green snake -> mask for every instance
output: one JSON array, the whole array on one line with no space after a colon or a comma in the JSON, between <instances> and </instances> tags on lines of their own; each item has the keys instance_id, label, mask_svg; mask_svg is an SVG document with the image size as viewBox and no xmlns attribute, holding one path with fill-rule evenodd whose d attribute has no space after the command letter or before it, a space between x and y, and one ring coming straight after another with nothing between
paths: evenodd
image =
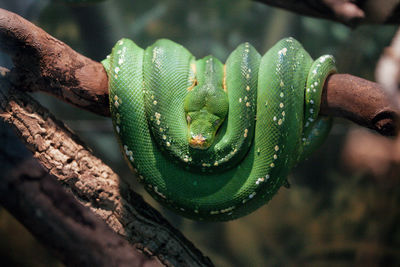
<instances>
[{"instance_id":1,"label":"green snake","mask_svg":"<svg viewBox=\"0 0 400 267\"><path fill-rule=\"evenodd\" d=\"M322 89L327 76L336 71L333 57L327 54L314 61L297 40L291 38L285 38L272 47L263 57L248 43L241 44L230 55L225 64L212 56L197 60L188 50L170 40L160 39L144 50L128 39L121 39L114 47L110 55L102 62L109 76L109 94L111 117L124 157L151 195L165 206L186 217L197 220L218 221L230 220L246 215L268 202L281 186L287 183L286 177L293 166L312 152L323 142L331 127L331 118L318 116Z\"/></svg>"}]
</instances>

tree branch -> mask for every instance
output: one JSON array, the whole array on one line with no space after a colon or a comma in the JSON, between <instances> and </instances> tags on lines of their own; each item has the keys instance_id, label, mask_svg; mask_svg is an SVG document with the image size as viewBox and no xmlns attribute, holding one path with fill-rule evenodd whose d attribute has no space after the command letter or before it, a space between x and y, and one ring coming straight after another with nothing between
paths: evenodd
<instances>
[{"instance_id":1,"label":"tree branch","mask_svg":"<svg viewBox=\"0 0 400 267\"><path fill-rule=\"evenodd\" d=\"M393 177L398 178L398 173L400 169L400 136L393 140L380 137L366 131L358 130L354 130L347 136L342 155L343 160L350 169L357 170L366 170L374 176L379 177ZM394 36L390 46L385 48L378 62L375 73L377 81L382 85L383 89L390 97L394 107L400 107L400 27Z\"/></svg>"},{"instance_id":2,"label":"tree branch","mask_svg":"<svg viewBox=\"0 0 400 267\"><path fill-rule=\"evenodd\" d=\"M163 266L155 258L151 259L114 232L98 217L93 214L90 210L80 204L68 193L61 186L36 160L32 159L25 147L21 144L21 149L13 147L14 151L0 148L0 165L2 171L0 175L0 204L6 208L40 240L58 254L60 259L69 266ZM8 134L2 131L2 145L15 139L15 135ZM19 149L19 153L13 152Z\"/></svg>"},{"instance_id":3,"label":"tree branch","mask_svg":"<svg viewBox=\"0 0 400 267\"><path fill-rule=\"evenodd\" d=\"M165 265L194 266L212 266L210 260L202 255L181 233L170 225L155 209L150 206L138 195L104 163L93 155L83 143L61 122L55 119L48 111L32 98L20 90L11 89L6 77L0 80L0 118L10 125L28 148L45 168L73 193L80 203L89 208L106 222L114 231L123 236L136 247L150 255L157 256Z\"/></svg>"},{"instance_id":4,"label":"tree branch","mask_svg":"<svg viewBox=\"0 0 400 267\"><path fill-rule=\"evenodd\" d=\"M0 49L9 54L12 58L14 66L10 75L12 82L16 87L23 88L30 91L43 91L58 97L64 101L98 114L108 116L109 112L107 108L98 108L99 106L108 107L108 97L107 93L108 83L106 73L102 65L76 52L67 45L51 36L35 25L16 14L0 8Z\"/></svg>"},{"instance_id":5,"label":"tree branch","mask_svg":"<svg viewBox=\"0 0 400 267\"><path fill-rule=\"evenodd\" d=\"M332 20L343 23L349 26L356 26L361 24L370 23L399 24L400 22L400 1L396 0L385 1L377 0L298 0L253 0L269 5L289 10L299 14Z\"/></svg>"},{"instance_id":6,"label":"tree branch","mask_svg":"<svg viewBox=\"0 0 400 267\"><path fill-rule=\"evenodd\" d=\"M81 108L103 115L109 115L107 77L101 63L93 61L79 54L63 43L50 36L45 32L26 20L13 13L0 9L0 48L6 51L12 55L15 66L11 73L12 83L20 89L25 88L44 91L59 97L63 100ZM366 80L349 75L334 74L326 82L323 95L321 110L322 114L346 118L365 127L373 129L383 135L394 135L397 127L395 121L398 116L398 110L386 96L380 85Z\"/></svg>"}]
</instances>

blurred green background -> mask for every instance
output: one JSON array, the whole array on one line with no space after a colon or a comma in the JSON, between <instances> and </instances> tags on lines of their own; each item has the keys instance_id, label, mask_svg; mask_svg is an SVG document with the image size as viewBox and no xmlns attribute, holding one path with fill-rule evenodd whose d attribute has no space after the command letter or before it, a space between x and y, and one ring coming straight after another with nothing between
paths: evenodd
<instances>
[{"instance_id":1,"label":"blurred green background","mask_svg":"<svg viewBox=\"0 0 400 267\"><path fill-rule=\"evenodd\" d=\"M291 189L282 188L270 203L247 217L227 223L200 223L184 219L165 210L152 200L139 184L135 190L165 215L174 226L182 231L205 255L209 256L216 266L395 266L400 264L400 245L399 178L397 174L383 177L376 177L365 171L351 172L345 168L341 157L344 141L349 128L359 127L349 122L337 119L327 142L309 159L295 168L289 177ZM148 0L144 1L110 0L94 5L67 5L54 1L21 0L17 1L0 0L0 7L13 11L29 19L55 37L63 41L82 54L99 61L105 58L116 41L122 37L130 38L144 48L160 38L168 38L182 44L198 57L212 54L224 61L232 50L242 42L248 41L262 54L281 38L291 36L299 40L314 58L324 54L333 54L336 58L339 71L374 80L375 65L385 46L388 46L397 27L391 26L362 26L353 30L341 24L302 16L247 0ZM77 133L105 163L109 164L120 176L129 179L130 171L122 159L113 132L110 119L98 116L65 104L52 97L35 93L36 98ZM54 266L61 265L43 248L0 206L0 254L10 266ZM1 61L5 66L11 62L2 54Z\"/></svg>"}]
</instances>

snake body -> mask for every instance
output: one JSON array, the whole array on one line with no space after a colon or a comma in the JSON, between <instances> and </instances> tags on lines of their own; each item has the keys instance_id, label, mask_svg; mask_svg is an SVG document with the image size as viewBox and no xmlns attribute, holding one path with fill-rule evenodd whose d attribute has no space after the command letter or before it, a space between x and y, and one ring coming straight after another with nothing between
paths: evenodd
<instances>
[{"instance_id":1,"label":"snake body","mask_svg":"<svg viewBox=\"0 0 400 267\"><path fill-rule=\"evenodd\" d=\"M244 43L234 50L223 65L216 57L210 56L197 60L185 47L163 38L144 50L128 39L121 39L114 47L110 55L102 62L109 78L110 109L114 127L125 158L149 193L165 206L186 217L199 220L219 221L230 220L248 214L269 201L282 185L286 184L286 177L293 166L309 154L322 143L329 131L331 119L318 116L321 93L326 77L335 71L334 58L328 55L323 56L314 61L294 38L285 38L272 47L263 57L249 43Z\"/></svg>"}]
</instances>

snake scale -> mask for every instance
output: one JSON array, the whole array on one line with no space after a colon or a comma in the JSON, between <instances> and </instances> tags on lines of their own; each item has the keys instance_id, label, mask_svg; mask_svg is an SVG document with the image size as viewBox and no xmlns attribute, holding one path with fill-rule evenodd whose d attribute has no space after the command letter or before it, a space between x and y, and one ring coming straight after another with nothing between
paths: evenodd
<instances>
[{"instance_id":1,"label":"snake scale","mask_svg":"<svg viewBox=\"0 0 400 267\"><path fill-rule=\"evenodd\" d=\"M262 56L248 43L241 44L230 55L224 64L211 55L198 60L184 47L170 40L160 39L144 50L128 39L121 39L114 47L110 55L102 62L109 76L109 95L112 120L124 157L151 195L165 206L186 217L197 220L216 221L230 220L246 215L268 202L281 186L287 184L286 177L293 166L312 152L322 143L330 130L331 118L318 116L322 88L328 75L336 71L333 56L325 55L314 61L297 40L285 37Z\"/></svg>"}]
</instances>

